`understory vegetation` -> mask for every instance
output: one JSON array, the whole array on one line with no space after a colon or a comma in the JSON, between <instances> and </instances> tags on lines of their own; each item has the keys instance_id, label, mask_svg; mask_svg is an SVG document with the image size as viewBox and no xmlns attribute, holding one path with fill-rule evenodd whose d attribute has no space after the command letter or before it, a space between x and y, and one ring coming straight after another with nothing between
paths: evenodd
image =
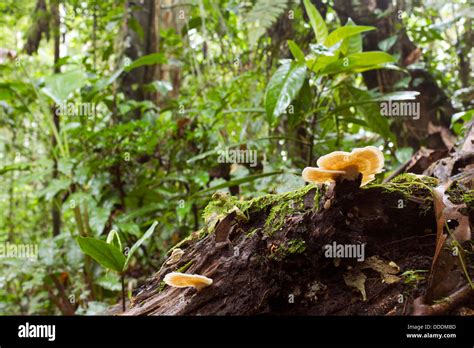
<instances>
[{"instance_id":1,"label":"understory vegetation","mask_svg":"<svg viewBox=\"0 0 474 348\"><path fill-rule=\"evenodd\" d=\"M385 154L385 168L367 188L398 191L408 200L438 185L437 179L404 174L389 183L381 183L398 171L420 149L448 150L460 139L473 115L473 9L468 0L440 1L379 1L374 9L362 1L316 0L168 0L117 1L80 0L0 0L0 244L3 250L32 246L32 257L0 257L0 314L97 314L126 298L169 257L168 251L181 242L211 234L219 221L232 212L243 221L263 209L268 215L264 230L270 235L282 226L288 213L304 209L304 196L313 189L316 207L321 188L304 182L300 175L305 166L316 166L317 158L329 152L373 145ZM413 106L406 115L391 117L383 109L401 101ZM297 238L281 248L281 254L304 252L305 244ZM472 207L473 195L463 190L457 199Z\"/></svg>"}]
</instances>

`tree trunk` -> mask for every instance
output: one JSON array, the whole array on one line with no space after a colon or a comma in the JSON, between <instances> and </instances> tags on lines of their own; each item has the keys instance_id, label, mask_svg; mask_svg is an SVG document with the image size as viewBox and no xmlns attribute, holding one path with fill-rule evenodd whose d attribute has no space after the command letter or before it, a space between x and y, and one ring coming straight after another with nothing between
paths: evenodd
<instances>
[{"instance_id":1,"label":"tree trunk","mask_svg":"<svg viewBox=\"0 0 474 348\"><path fill-rule=\"evenodd\" d=\"M57 64L60 58L60 26L59 3L55 0L51 2L51 8L54 42L54 67L53 69L54 73L60 73L60 68ZM60 235L61 225L61 207L62 203L60 195L56 194L53 199L52 204L52 213L53 235L54 236ZM52 114L54 127L56 128L57 134L60 134L60 121L59 116L56 112L58 105L54 104L52 106ZM53 180L58 178L59 173L58 168L57 153L53 157L53 171L52 176ZM57 151L57 140L53 133L52 136L52 151L55 152Z\"/></svg>"}]
</instances>

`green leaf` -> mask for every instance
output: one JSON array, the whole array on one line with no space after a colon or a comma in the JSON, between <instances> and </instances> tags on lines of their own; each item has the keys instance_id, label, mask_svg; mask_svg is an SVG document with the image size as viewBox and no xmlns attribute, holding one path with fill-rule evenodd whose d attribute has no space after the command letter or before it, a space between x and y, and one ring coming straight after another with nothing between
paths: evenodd
<instances>
[{"instance_id":1,"label":"green leaf","mask_svg":"<svg viewBox=\"0 0 474 348\"><path fill-rule=\"evenodd\" d=\"M363 32L370 31L375 29L375 27L369 26L356 26L352 25L350 26L346 26L340 27L335 30L328 35L324 42L324 46L330 47L338 42L347 38Z\"/></svg>"},{"instance_id":2,"label":"green leaf","mask_svg":"<svg viewBox=\"0 0 474 348\"><path fill-rule=\"evenodd\" d=\"M268 84L265 95L265 107L267 116L267 120L270 126L273 127L277 119L286 109L297 95L303 84L306 74L306 64L291 62L282 65L273 75Z\"/></svg>"},{"instance_id":3,"label":"green leaf","mask_svg":"<svg viewBox=\"0 0 474 348\"><path fill-rule=\"evenodd\" d=\"M15 170L22 171L26 171L31 169L32 164L31 163L27 163L21 162L19 163L15 163L6 165L2 167L0 167L0 175L2 175L8 172L13 171L17 171Z\"/></svg>"},{"instance_id":4,"label":"green leaf","mask_svg":"<svg viewBox=\"0 0 474 348\"><path fill-rule=\"evenodd\" d=\"M146 55L139 58L133 62L128 66L123 69L128 72L136 68L146 65L163 64L167 62L167 60L163 53L155 53L147 55Z\"/></svg>"},{"instance_id":5,"label":"green leaf","mask_svg":"<svg viewBox=\"0 0 474 348\"><path fill-rule=\"evenodd\" d=\"M123 250L122 244L120 238L120 237L117 231L112 229L109 233L106 240L107 243L112 245L116 247L117 249L122 250Z\"/></svg>"},{"instance_id":6,"label":"green leaf","mask_svg":"<svg viewBox=\"0 0 474 348\"><path fill-rule=\"evenodd\" d=\"M303 52L297 44L292 40L288 40L288 45L291 52L297 62L302 63L305 61L305 56Z\"/></svg>"},{"instance_id":7,"label":"green leaf","mask_svg":"<svg viewBox=\"0 0 474 348\"><path fill-rule=\"evenodd\" d=\"M349 54L358 53L362 52L362 37L360 33L355 35L345 38L341 47L341 51L344 55ZM354 26L355 26L355 24L351 18L349 18L345 26L349 27Z\"/></svg>"},{"instance_id":8,"label":"green leaf","mask_svg":"<svg viewBox=\"0 0 474 348\"><path fill-rule=\"evenodd\" d=\"M70 179L62 178L64 179L53 179L46 188L39 192L39 196L45 196L45 200L50 200L59 192L64 189L68 188L71 183Z\"/></svg>"},{"instance_id":9,"label":"green leaf","mask_svg":"<svg viewBox=\"0 0 474 348\"><path fill-rule=\"evenodd\" d=\"M395 43L397 41L398 35L393 35L379 42L378 45L379 49L383 51L388 51Z\"/></svg>"},{"instance_id":10,"label":"green leaf","mask_svg":"<svg viewBox=\"0 0 474 348\"><path fill-rule=\"evenodd\" d=\"M252 47L256 45L259 39L277 20L282 14L288 6L288 0L257 0L255 4L252 8L246 15L245 21L249 24L249 45Z\"/></svg>"},{"instance_id":11,"label":"green leaf","mask_svg":"<svg viewBox=\"0 0 474 348\"><path fill-rule=\"evenodd\" d=\"M51 98L56 104L61 104L65 102L68 98L71 93L80 88L86 83L86 77L83 71L77 70L66 72L65 73L55 74L45 78L45 86L40 90L45 94Z\"/></svg>"},{"instance_id":12,"label":"green leaf","mask_svg":"<svg viewBox=\"0 0 474 348\"><path fill-rule=\"evenodd\" d=\"M373 102L369 103L365 103L357 106L364 118L368 128L369 128L383 137L383 138L392 140L392 142L396 143L396 138L394 134L390 131L389 122L387 118L381 115L380 110L380 106L378 102ZM354 87L350 87L346 90L352 95L353 100L368 100L373 99L370 94L366 91Z\"/></svg>"},{"instance_id":13,"label":"green leaf","mask_svg":"<svg viewBox=\"0 0 474 348\"><path fill-rule=\"evenodd\" d=\"M125 257L119 249L114 246L103 241L95 238L87 237L77 237L76 239L82 251L104 267L121 273L123 271L125 263Z\"/></svg>"},{"instance_id":14,"label":"green leaf","mask_svg":"<svg viewBox=\"0 0 474 348\"><path fill-rule=\"evenodd\" d=\"M343 72L347 72L352 71L357 72L358 68L363 71L384 67L381 65L385 63L390 63L395 61L394 57L384 52L376 51L371 52L364 52L351 54L346 57L342 58L335 62L330 64L322 69L321 72L323 74L335 74Z\"/></svg>"},{"instance_id":15,"label":"green leaf","mask_svg":"<svg viewBox=\"0 0 474 348\"><path fill-rule=\"evenodd\" d=\"M87 96L87 99L91 99L93 95L94 95L98 92L103 90L108 86L115 82L119 77L123 71L123 70L124 69L120 68L111 75L107 77L104 77L98 80L93 86L93 87Z\"/></svg>"},{"instance_id":16,"label":"green leaf","mask_svg":"<svg viewBox=\"0 0 474 348\"><path fill-rule=\"evenodd\" d=\"M304 0L304 5L314 32L318 43L323 43L328 35L328 30L326 24L318 11L314 5L308 0Z\"/></svg>"},{"instance_id":17,"label":"green leaf","mask_svg":"<svg viewBox=\"0 0 474 348\"><path fill-rule=\"evenodd\" d=\"M153 233L158 223L156 220L152 225L139 240L137 240L133 246L130 249L127 255L127 257L123 266L123 271L125 271L131 259L131 258L138 248L142 245L144 241L150 237Z\"/></svg>"},{"instance_id":18,"label":"green leaf","mask_svg":"<svg viewBox=\"0 0 474 348\"><path fill-rule=\"evenodd\" d=\"M339 50L342 43L337 43L329 48L322 44L310 44L310 48L313 54L310 54L310 58L306 60L306 66L311 70L316 73L317 73L322 69L328 65L332 63L337 61L339 57Z\"/></svg>"},{"instance_id":19,"label":"green leaf","mask_svg":"<svg viewBox=\"0 0 474 348\"><path fill-rule=\"evenodd\" d=\"M467 122L473 119L474 117L474 109L470 109L470 110L463 111L453 114L451 118L451 127L454 128L454 127L458 121L463 120L461 121Z\"/></svg>"}]
</instances>

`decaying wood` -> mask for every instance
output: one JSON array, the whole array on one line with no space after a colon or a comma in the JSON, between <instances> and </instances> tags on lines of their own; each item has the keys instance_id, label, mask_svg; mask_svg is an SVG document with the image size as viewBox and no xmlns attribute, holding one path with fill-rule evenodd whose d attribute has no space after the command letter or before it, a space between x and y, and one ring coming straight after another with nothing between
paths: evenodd
<instances>
[{"instance_id":1,"label":"decaying wood","mask_svg":"<svg viewBox=\"0 0 474 348\"><path fill-rule=\"evenodd\" d=\"M359 315L416 314L422 304L437 314L454 310L461 305L468 309L474 305L466 278L446 295L449 305L443 306L423 302L430 285L427 273L415 284L406 281L403 272L429 271L435 254L438 229L431 190L420 185L408 195L397 189L397 182L359 188L360 181L341 181L329 186L311 188L304 197L302 206L297 207L284 221L282 227L268 234L270 206L249 214L248 219L239 219L235 212L222 219L213 232L195 238L185 246L181 244L184 254L177 263L163 265L159 272L136 290L124 315L256 315L263 314L286 315ZM333 243L365 245L365 259L372 257L380 263L399 268L399 273L391 278L384 277L369 267L359 267L357 260L326 258L323 246ZM444 173L451 179L462 176L463 185L472 191L473 179L472 167L474 162L467 143L473 144L472 132L444 160L454 162ZM192 288L171 288L162 282L165 275L174 271L203 275L213 279L214 283L198 292ZM357 274L362 274L366 301L355 287L347 285L348 273L357 282ZM472 207L460 211L473 226ZM472 240L463 246L472 248ZM468 265L472 276L472 259ZM442 300L434 297L432 301Z\"/></svg>"}]
</instances>

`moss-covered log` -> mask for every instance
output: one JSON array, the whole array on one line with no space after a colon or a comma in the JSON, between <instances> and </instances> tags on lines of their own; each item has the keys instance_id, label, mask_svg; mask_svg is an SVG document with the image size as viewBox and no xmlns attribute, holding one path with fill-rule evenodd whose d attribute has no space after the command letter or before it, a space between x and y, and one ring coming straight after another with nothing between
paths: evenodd
<instances>
[{"instance_id":1,"label":"moss-covered log","mask_svg":"<svg viewBox=\"0 0 474 348\"><path fill-rule=\"evenodd\" d=\"M412 174L403 174L386 183L370 185L360 188L360 181L343 181L327 186L306 186L294 192L264 196L243 202L222 193L215 194L205 211L205 227L177 245L184 253L180 259L168 260L150 280L136 290L125 315L243 315L272 314L297 315L358 314L363 315L412 314L414 299L424 296L429 285L429 276L436 247L437 225L433 201L433 189L440 184L439 178ZM465 205L461 213L468 216L471 228L473 224L473 178L472 161L456 152L449 157L457 171L449 174L458 180L446 193L452 202ZM169 272L183 272L204 275L213 279L213 284L198 292L193 288L175 288L167 286L162 279ZM328 257L326 246L335 244L363 247L365 262L354 258ZM472 311L473 302L469 291L462 290L464 295L455 299L457 305L445 307L449 312ZM467 272L473 273L472 240L463 243ZM457 273L459 279L467 276L460 268L448 270ZM454 165L459 158L463 160L463 169ZM442 302L444 298L438 298L434 301Z\"/></svg>"}]
</instances>

